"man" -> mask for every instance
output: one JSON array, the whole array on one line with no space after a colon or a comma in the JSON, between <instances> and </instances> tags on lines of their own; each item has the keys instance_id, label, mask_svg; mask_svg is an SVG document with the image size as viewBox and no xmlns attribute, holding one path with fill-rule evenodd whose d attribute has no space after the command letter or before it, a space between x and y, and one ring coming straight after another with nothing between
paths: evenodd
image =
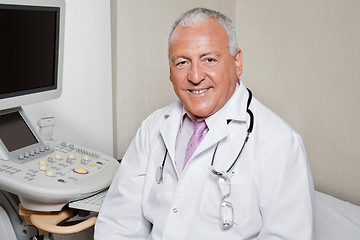
<instances>
[{"instance_id":1,"label":"man","mask_svg":"<svg viewBox=\"0 0 360 240\"><path fill-rule=\"evenodd\" d=\"M299 135L278 117L254 98L239 79L242 72L242 54L236 43L235 32L230 20L222 14L208 9L196 8L184 13L175 23L170 33L169 44L170 80L180 101L154 112L142 124L125 155L106 197L95 228L95 239L141 239L190 240L249 239L292 239L305 240L312 239L313 231L313 184L304 148Z\"/></svg>"}]
</instances>

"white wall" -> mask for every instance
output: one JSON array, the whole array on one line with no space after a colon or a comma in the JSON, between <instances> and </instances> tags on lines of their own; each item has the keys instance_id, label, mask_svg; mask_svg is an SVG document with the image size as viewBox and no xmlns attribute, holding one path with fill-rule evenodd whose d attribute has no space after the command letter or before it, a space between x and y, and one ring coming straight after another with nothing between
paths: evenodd
<instances>
[{"instance_id":1,"label":"white wall","mask_svg":"<svg viewBox=\"0 0 360 240\"><path fill-rule=\"evenodd\" d=\"M300 1L292 0L274 0L270 1L254 0L238 0L236 9L238 41L244 56L244 73L243 78L247 86L251 88L256 96L292 125L302 136L309 158L316 189L360 205L360 156L359 140L360 130L360 96L359 92L360 86L359 78L360 74L360 0L304 0Z\"/></svg>"},{"instance_id":2,"label":"white wall","mask_svg":"<svg viewBox=\"0 0 360 240\"><path fill-rule=\"evenodd\" d=\"M54 132L54 139L63 140L94 149L113 156L113 135L112 92L111 51L110 1L88 0L66 0L64 61L63 88L62 96L58 99L52 100L46 102L25 106L24 108L28 116L37 128L36 122L40 117L55 116L57 123Z\"/></svg>"}]
</instances>

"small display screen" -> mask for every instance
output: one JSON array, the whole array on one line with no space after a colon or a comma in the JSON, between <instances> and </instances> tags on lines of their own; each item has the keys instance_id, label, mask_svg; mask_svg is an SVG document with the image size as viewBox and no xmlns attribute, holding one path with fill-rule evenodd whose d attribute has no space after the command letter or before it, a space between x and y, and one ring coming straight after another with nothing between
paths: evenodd
<instances>
[{"instance_id":1,"label":"small display screen","mask_svg":"<svg viewBox=\"0 0 360 240\"><path fill-rule=\"evenodd\" d=\"M57 85L58 38L59 36L59 8L53 7L43 7L6 5L0 4L0 99L49 90L56 89Z\"/></svg>"},{"instance_id":2,"label":"small display screen","mask_svg":"<svg viewBox=\"0 0 360 240\"><path fill-rule=\"evenodd\" d=\"M38 143L37 139L35 137L30 129L22 117L19 112L12 112L4 115L0 115L0 138L9 152L17 150L30 145Z\"/></svg>"}]
</instances>

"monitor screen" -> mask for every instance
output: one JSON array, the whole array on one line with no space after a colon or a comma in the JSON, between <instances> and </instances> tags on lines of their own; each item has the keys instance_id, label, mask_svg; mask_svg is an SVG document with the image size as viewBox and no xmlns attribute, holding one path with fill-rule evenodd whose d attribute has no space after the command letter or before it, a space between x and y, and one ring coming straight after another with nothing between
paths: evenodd
<instances>
[{"instance_id":1,"label":"monitor screen","mask_svg":"<svg viewBox=\"0 0 360 240\"><path fill-rule=\"evenodd\" d=\"M0 78L5 81L1 81L0 94L0 99L32 92L35 91L42 91L56 88L57 77L56 73L58 44L58 33L57 24L59 16L59 8L49 8L29 7L25 8L21 6L0 6L0 41L1 54L0 57Z\"/></svg>"},{"instance_id":2,"label":"monitor screen","mask_svg":"<svg viewBox=\"0 0 360 240\"><path fill-rule=\"evenodd\" d=\"M0 115L0 138L6 147L9 152L10 152L38 143L37 139L35 137L30 129L21 116L19 112L12 112L8 114Z\"/></svg>"},{"instance_id":3,"label":"monitor screen","mask_svg":"<svg viewBox=\"0 0 360 240\"><path fill-rule=\"evenodd\" d=\"M0 0L0 89L0 110L15 107L46 100L58 97L61 93L62 77L63 46L64 2L61 0L52 0L46 1L47 5L37 4L40 1L32 0L26 1L27 5L22 5L12 1Z\"/></svg>"}]
</instances>

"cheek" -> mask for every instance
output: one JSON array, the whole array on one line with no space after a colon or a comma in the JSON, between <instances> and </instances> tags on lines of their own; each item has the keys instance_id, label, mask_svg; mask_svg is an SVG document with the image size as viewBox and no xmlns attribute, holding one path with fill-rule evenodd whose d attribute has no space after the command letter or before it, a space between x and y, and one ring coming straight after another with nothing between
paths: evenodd
<instances>
[{"instance_id":1,"label":"cheek","mask_svg":"<svg viewBox=\"0 0 360 240\"><path fill-rule=\"evenodd\" d=\"M217 69L211 69L207 71L206 70L206 75L207 75L212 79L216 79L219 74L217 73L219 72L215 70Z\"/></svg>"},{"instance_id":2,"label":"cheek","mask_svg":"<svg viewBox=\"0 0 360 240\"><path fill-rule=\"evenodd\" d=\"M182 91L187 89L187 80L186 75L185 75L182 73L171 74L171 81L175 92L178 93L182 92Z\"/></svg>"},{"instance_id":3,"label":"cheek","mask_svg":"<svg viewBox=\"0 0 360 240\"><path fill-rule=\"evenodd\" d=\"M175 93L178 97L179 98L182 100L183 97L182 96L184 93L183 81L179 80L181 79L173 75L171 77L171 81L173 88L173 89Z\"/></svg>"},{"instance_id":4,"label":"cheek","mask_svg":"<svg viewBox=\"0 0 360 240\"><path fill-rule=\"evenodd\" d=\"M226 80L228 76L226 76L222 70L223 69L215 68L217 69L213 68L215 69L208 69L206 72L206 74L212 83L218 86L221 85L223 85Z\"/></svg>"},{"instance_id":5,"label":"cheek","mask_svg":"<svg viewBox=\"0 0 360 240\"><path fill-rule=\"evenodd\" d=\"M173 76L172 80L172 84L175 91L178 91L181 87L181 83L178 78L174 78Z\"/></svg>"}]
</instances>

